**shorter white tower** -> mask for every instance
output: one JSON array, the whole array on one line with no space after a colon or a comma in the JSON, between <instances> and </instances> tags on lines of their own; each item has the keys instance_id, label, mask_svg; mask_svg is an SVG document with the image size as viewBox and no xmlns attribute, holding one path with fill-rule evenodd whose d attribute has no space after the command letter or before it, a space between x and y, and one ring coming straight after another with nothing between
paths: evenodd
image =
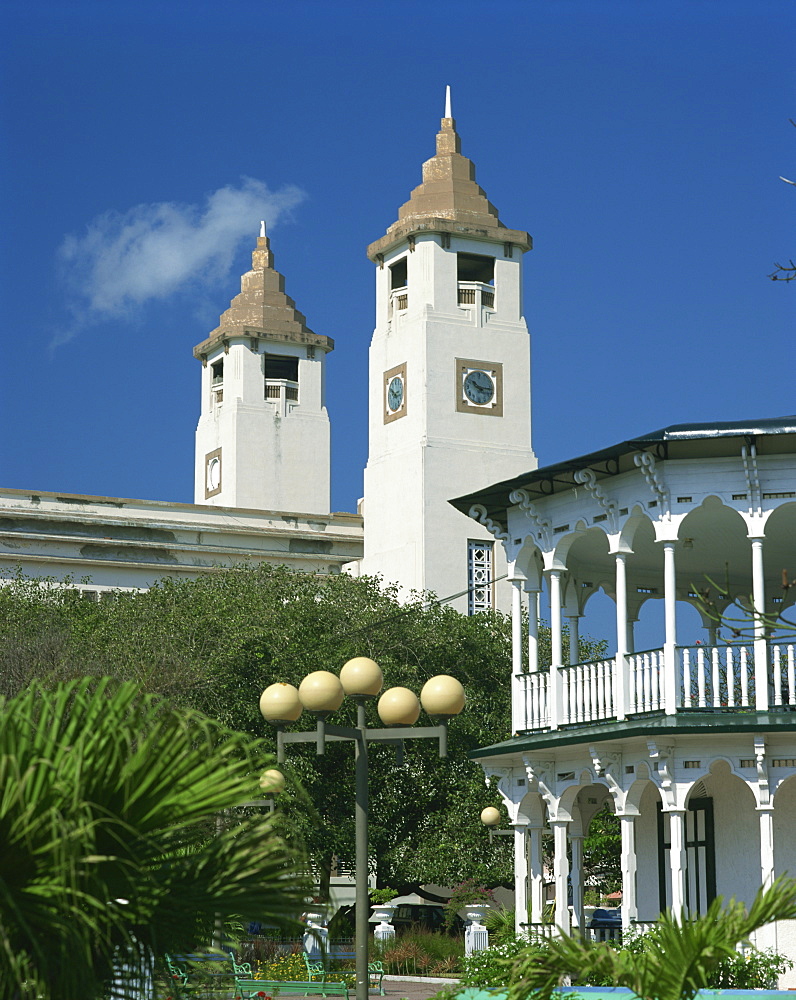
<instances>
[{"instance_id":1,"label":"shorter white tower","mask_svg":"<svg viewBox=\"0 0 796 1000\"><path fill-rule=\"evenodd\" d=\"M291 299L284 292L284 277L276 270L263 223L250 270L241 277L241 289L207 339L194 348L194 356L203 361L201 412L196 434L195 503L293 512L327 514L330 508L330 425L325 403L325 359L334 346L332 339L313 333Z\"/></svg>"}]
</instances>

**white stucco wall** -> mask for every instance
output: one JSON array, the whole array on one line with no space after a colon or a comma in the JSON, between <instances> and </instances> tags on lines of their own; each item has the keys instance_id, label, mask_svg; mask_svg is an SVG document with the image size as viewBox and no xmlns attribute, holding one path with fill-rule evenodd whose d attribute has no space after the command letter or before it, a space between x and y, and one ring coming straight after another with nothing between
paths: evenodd
<instances>
[{"instance_id":1,"label":"white stucco wall","mask_svg":"<svg viewBox=\"0 0 796 1000\"><path fill-rule=\"evenodd\" d=\"M232 338L226 356L221 347L208 356L208 362L202 371L202 408L196 432L195 495L196 503L321 514L330 510L330 425L325 403L325 351L316 348L311 359L305 346L259 340L258 350L252 350L249 338ZM298 358L298 401L265 399L263 361L263 353ZM221 491L207 498L205 477L206 455L221 449L222 475ZM224 360L223 402L216 402L211 386L213 361Z\"/></svg>"},{"instance_id":2,"label":"white stucco wall","mask_svg":"<svg viewBox=\"0 0 796 1000\"><path fill-rule=\"evenodd\" d=\"M441 598L467 589L467 539L493 540L483 527L450 506L448 500L536 466L530 443L530 343L521 308L522 260L518 250L513 258L505 258L503 245L453 237L445 250L438 234L420 234L412 253L405 242L392 250L376 273L377 322L370 349L369 400L369 456L365 476L365 557L360 571L367 573L381 572L387 582L399 582L404 589L433 589ZM502 366L502 416L457 409L456 359L468 359ZM457 252L495 256L495 310L458 305ZM406 414L385 423L384 372L406 365ZM406 257L408 308L394 309L390 299L390 264ZM500 581L496 586L496 606L507 612L510 606L510 585ZM500 544L495 544L495 576L505 575L505 557ZM453 605L466 612L465 596Z\"/></svg>"}]
</instances>

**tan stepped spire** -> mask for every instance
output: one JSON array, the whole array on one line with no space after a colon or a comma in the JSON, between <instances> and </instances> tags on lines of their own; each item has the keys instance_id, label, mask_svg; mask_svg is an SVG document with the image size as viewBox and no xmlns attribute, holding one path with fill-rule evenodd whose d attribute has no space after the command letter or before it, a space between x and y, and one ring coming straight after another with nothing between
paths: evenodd
<instances>
[{"instance_id":1,"label":"tan stepped spire","mask_svg":"<svg viewBox=\"0 0 796 1000\"><path fill-rule=\"evenodd\" d=\"M194 356L203 360L220 343L224 343L234 337L246 337L284 343L300 343L315 346L330 352L335 345L331 338L315 334L307 325L305 316L296 309L295 302L284 292L284 276L275 269L269 238L265 234L265 223L262 222L255 249L252 253L252 269L241 276L241 292L233 298L228 309L221 315L218 327L211 332L207 339L194 348Z\"/></svg>"},{"instance_id":2,"label":"tan stepped spire","mask_svg":"<svg viewBox=\"0 0 796 1000\"><path fill-rule=\"evenodd\" d=\"M451 110L449 86L446 93L445 117L441 118L441 126L436 138L436 155L423 164L421 184L413 190L409 199L399 210L399 220L388 228L386 235L368 247L368 256L374 261L390 247L416 233L423 231L450 232L493 241L497 240L514 244L524 251L532 248L529 233L507 229L499 219L497 209L491 204L482 188L475 182L475 164L461 154L461 142Z\"/></svg>"}]
</instances>

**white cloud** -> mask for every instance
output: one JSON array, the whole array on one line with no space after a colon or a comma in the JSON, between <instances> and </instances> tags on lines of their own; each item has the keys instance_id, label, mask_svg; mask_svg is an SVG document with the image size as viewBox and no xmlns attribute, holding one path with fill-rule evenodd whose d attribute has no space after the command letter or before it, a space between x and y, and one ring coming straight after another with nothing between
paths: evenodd
<instances>
[{"instance_id":1,"label":"white cloud","mask_svg":"<svg viewBox=\"0 0 796 1000\"><path fill-rule=\"evenodd\" d=\"M67 336L63 332L51 346L72 338L78 327L103 318L121 315L151 300L165 298L191 286L224 283L228 278L239 243L246 238L253 245L262 218L271 226L306 197L300 189L291 185L272 192L263 182L245 176L238 187L226 186L209 194L203 205L189 205L170 202L138 205L123 213L109 211L90 221L83 236L68 235L58 251L66 283L73 296L76 327Z\"/></svg>"}]
</instances>

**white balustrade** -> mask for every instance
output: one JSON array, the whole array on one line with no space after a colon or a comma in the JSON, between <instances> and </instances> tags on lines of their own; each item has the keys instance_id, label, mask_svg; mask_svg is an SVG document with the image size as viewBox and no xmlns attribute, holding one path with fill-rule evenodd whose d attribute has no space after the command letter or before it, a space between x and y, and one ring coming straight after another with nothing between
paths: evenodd
<instances>
[{"instance_id":1,"label":"white balustrade","mask_svg":"<svg viewBox=\"0 0 796 1000\"><path fill-rule=\"evenodd\" d=\"M539 671L520 675L525 701L525 713L527 729L532 730L544 728L550 725L549 704L549 671Z\"/></svg>"},{"instance_id":2,"label":"white balustrade","mask_svg":"<svg viewBox=\"0 0 796 1000\"><path fill-rule=\"evenodd\" d=\"M495 300L495 287L482 282L464 281L458 281L458 304L461 306L473 305L479 308L483 307L493 309Z\"/></svg>"},{"instance_id":3,"label":"white balustrade","mask_svg":"<svg viewBox=\"0 0 796 1000\"><path fill-rule=\"evenodd\" d=\"M562 686L562 701L564 708L563 724L598 721L614 716L614 672L615 660L606 660L584 663L560 668L559 672Z\"/></svg>"},{"instance_id":4,"label":"white balustrade","mask_svg":"<svg viewBox=\"0 0 796 1000\"><path fill-rule=\"evenodd\" d=\"M773 703L774 707L789 706L796 706L796 645L792 644L774 644L771 651L771 662L773 677Z\"/></svg>"},{"instance_id":5,"label":"white balustrade","mask_svg":"<svg viewBox=\"0 0 796 1000\"><path fill-rule=\"evenodd\" d=\"M732 645L709 647L698 645L694 647L680 647L680 661L682 673L682 703L684 708L710 709L715 708L750 708L750 687L753 688L753 651L747 646Z\"/></svg>"},{"instance_id":6,"label":"white balustrade","mask_svg":"<svg viewBox=\"0 0 796 1000\"><path fill-rule=\"evenodd\" d=\"M711 647L700 645L677 647L683 709L716 710L750 709L755 704L754 653L752 646L732 644ZM616 660L612 658L557 668L557 682L561 685L562 725L592 723L615 718ZM625 664L629 673L630 713L639 714L664 711L664 657L662 648L625 654ZM771 644L769 681L773 708L796 708L796 643ZM525 697L525 716L528 730L544 729L550 726L551 674L547 669L522 675L521 697Z\"/></svg>"},{"instance_id":7,"label":"white balustrade","mask_svg":"<svg viewBox=\"0 0 796 1000\"><path fill-rule=\"evenodd\" d=\"M631 675L629 712L640 713L661 710L663 685L663 649L656 649L626 655L626 662Z\"/></svg>"}]
</instances>

